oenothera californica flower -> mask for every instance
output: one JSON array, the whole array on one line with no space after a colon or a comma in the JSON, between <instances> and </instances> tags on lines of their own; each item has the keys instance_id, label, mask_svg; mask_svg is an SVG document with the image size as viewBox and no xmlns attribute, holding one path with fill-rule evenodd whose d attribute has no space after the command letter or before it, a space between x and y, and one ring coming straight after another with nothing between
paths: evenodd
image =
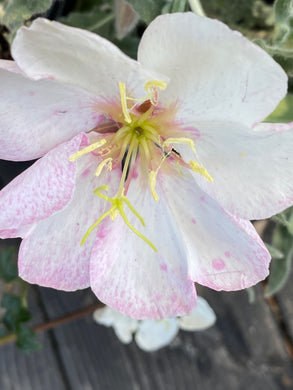
<instances>
[{"instance_id":1,"label":"oenothera californica flower","mask_svg":"<svg viewBox=\"0 0 293 390\"><path fill-rule=\"evenodd\" d=\"M170 344L177 334L180 329L187 331L202 331L212 326L216 320L216 316L213 310L204 298L198 296L196 307L191 310L187 315L177 318L168 318L160 320L146 319L140 321L129 317L108 306L96 310L93 316L97 323L109 327L113 327L114 331L116 335L122 343L129 344L133 339L133 335L138 346L142 349L149 352L154 351Z\"/></svg>"},{"instance_id":2,"label":"oenothera californica flower","mask_svg":"<svg viewBox=\"0 0 293 390\"><path fill-rule=\"evenodd\" d=\"M19 252L19 275L29 282L65 290L81 289L90 286L100 300L134 318L163 318L186 314L196 305L195 282L220 290L237 290L251 286L267 276L270 257L264 245L248 220L266 218L284 209L293 202L292 125L258 124L273 110L286 93L286 75L268 54L220 22L188 13L159 16L145 31L138 50L138 61L131 60L109 42L95 34L41 19L19 30L12 46L13 62L2 61L0 74L2 87L0 125L0 158L17 161L40 158L33 166L15 179L0 194L0 237L24 237Z\"/></svg>"}]
</instances>

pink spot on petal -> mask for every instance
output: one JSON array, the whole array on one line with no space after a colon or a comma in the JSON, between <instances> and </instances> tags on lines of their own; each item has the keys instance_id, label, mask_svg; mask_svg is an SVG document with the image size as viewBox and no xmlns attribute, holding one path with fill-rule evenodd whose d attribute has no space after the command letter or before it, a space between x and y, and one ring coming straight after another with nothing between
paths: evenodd
<instances>
[{"instance_id":1,"label":"pink spot on petal","mask_svg":"<svg viewBox=\"0 0 293 390\"><path fill-rule=\"evenodd\" d=\"M166 272L167 270L167 265L164 263L160 265L161 270Z\"/></svg>"},{"instance_id":2,"label":"pink spot on petal","mask_svg":"<svg viewBox=\"0 0 293 390\"><path fill-rule=\"evenodd\" d=\"M196 224L196 220L193 218L192 217L191 222L194 224Z\"/></svg>"},{"instance_id":3,"label":"pink spot on petal","mask_svg":"<svg viewBox=\"0 0 293 390\"><path fill-rule=\"evenodd\" d=\"M221 258L217 258L212 260L212 264L213 268L217 270L218 271L219 271L225 268L225 263Z\"/></svg>"},{"instance_id":4,"label":"pink spot on petal","mask_svg":"<svg viewBox=\"0 0 293 390\"><path fill-rule=\"evenodd\" d=\"M35 94L35 92L33 91L29 91L29 95L32 96L36 95Z\"/></svg>"},{"instance_id":5,"label":"pink spot on petal","mask_svg":"<svg viewBox=\"0 0 293 390\"><path fill-rule=\"evenodd\" d=\"M226 251L225 254L226 257L229 258L231 257L231 253L228 251Z\"/></svg>"},{"instance_id":6,"label":"pink spot on petal","mask_svg":"<svg viewBox=\"0 0 293 390\"><path fill-rule=\"evenodd\" d=\"M206 203L206 199L204 195L203 194L200 198L201 201L205 203Z\"/></svg>"},{"instance_id":7,"label":"pink spot on petal","mask_svg":"<svg viewBox=\"0 0 293 390\"><path fill-rule=\"evenodd\" d=\"M88 168L82 173L82 177L85 177L89 175L87 174L89 174L91 170Z\"/></svg>"}]
</instances>

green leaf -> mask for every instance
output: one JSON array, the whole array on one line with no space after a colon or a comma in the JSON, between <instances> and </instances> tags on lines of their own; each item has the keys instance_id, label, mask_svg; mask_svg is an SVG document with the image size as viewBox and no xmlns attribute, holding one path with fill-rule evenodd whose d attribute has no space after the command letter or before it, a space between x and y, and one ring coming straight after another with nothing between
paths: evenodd
<instances>
[{"instance_id":1,"label":"green leaf","mask_svg":"<svg viewBox=\"0 0 293 390\"><path fill-rule=\"evenodd\" d=\"M268 122L274 122L278 123L283 122L289 122L293 121L293 94L287 94L287 96L282 100L274 111L265 121Z\"/></svg>"},{"instance_id":2,"label":"green leaf","mask_svg":"<svg viewBox=\"0 0 293 390\"><path fill-rule=\"evenodd\" d=\"M17 338L16 344L18 348L19 348L25 352L28 352L40 349L42 347L41 346L36 339L36 336L34 332L29 328L22 324L18 327L18 328L16 332Z\"/></svg>"},{"instance_id":3,"label":"green leaf","mask_svg":"<svg viewBox=\"0 0 293 390\"><path fill-rule=\"evenodd\" d=\"M138 47L140 40L137 36L133 35L128 35L128 36L121 40L114 40L113 43L118 47L126 54L132 58L135 59L137 58L137 53Z\"/></svg>"},{"instance_id":4,"label":"green leaf","mask_svg":"<svg viewBox=\"0 0 293 390\"><path fill-rule=\"evenodd\" d=\"M15 295L9 294L3 294L3 297L1 302L1 306L9 311L14 314L18 313L22 306L20 297Z\"/></svg>"},{"instance_id":5,"label":"green leaf","mask_svg":"<svg viewBox=\"0 0 293 390\"><path fill-rule=\"evenodd\" d=\"M255 301L255 291L253 287L250 287L246 289L246 290L248 294L248 299L250 304L254 303Z\"/></svg>"},{"instance_id":6,"label":"green leaf","mask_svg":"<svg viewBox=\"0 0 293 390\"><path fill-rule=\"evenodd\" d=\"M97 33L107 38L112 39L113 37L113 27L115 16L114 12L109 11L109 9L103 10L99 5L88 12L74 12L70 13L67 17L63 17L59 19L60 22L71 26L80 28L88 30L92 32Z\"/></svg>"},{"instance_id":7,"label":"green leaf","mask_svg":"<svg viewBox=\"0 0 293 390\"><path fill-rule=\"evenodd\" d=\"M24 22L29 20L32 16L38 14L42 14L50 8L52 4L52 0L5 0L3 3L3 11L2 16L0 20L0 24L6 25L12 35L13 36L17 29L24 24Z\"/></svg>"},{"instance_id":8,"label":"green leaf","mask_svg":"<svg viewBox=\"0 0 293 390\"><path fill-rule=\"evenodd\" d=\"M285 258L277 260L272 262L270 271L270 275L268 281L267 289L266 290L265 297L269 297L278 292L285 284L288 279L290 272L293 253L293 245L292 245Z\"/></svg>"},{"instance_id":9,"label":"green leaf","mask_svg":"<svg viewBox=\"0 0 293 390\"><path fill-rule=\"evenodd\" d=\"M127 0L133 7L135 11L139 14L141 19L147 24L149 24L156 16L160 15L163 8L166 2L165 0Z\"/></svg>"},{"instance_id":10,"label":"green leaf","mask_svg":"<svg viewBox=\"0 0 293 390\"><path fill-rule=\"evenodd\" d=\"M173 0L171 8L171 12L173 13L180 12L185 12L187 4L187 1L185 0Z\"/></svg>"},{"instance_id":11,"label":"green leaf","mask_svg":"<svg viewBox=\"0 0 293 390\"><path fill-rule=\"evenodd\" d=\"M266 246L272 257L272 258L277 259L283 259L284 257L284 255L280 250L273 246L269 244L265 243Z\"/></svg>"},{"instance_id":12,"label":"green leaf","mask_svg":"<svg viewBox=\"0 0 293 390\"><path fill-rule=\"evenodd\" d=\"M18 273L17 266L15 263L15 248L13 247L9 247L11 248L6 248L1 251L0 258L0 278L4 280L5 282L9 283L11 282L18 277Z\"/></svg>"},{"instance_id":13,"label":"green leaf","mask_svg":"<svg viewBox=\"0 0 293 390\"><path fill-rule=\"evenodd\" d=\"M276 23L279 24L289 25L289 23L292 11L292 0L276 0L274 4L275 20Z\"/></svg>"},{"instance_id":14,"label":"green leaf","mask_svg":"<svg viewBox=\"0 0 293 390\"><path fill-rule=\"evenodd\" d=\"M6 309L5 314L3 318L3 323L9 331L15 331L19 325L21 323L29 321L31 319L31 315L27 308L22 305L22 301L20 297L15 295L9 294L4 294L2 299L1 306Z\"/></svg>"},{"instance_id":15,"label":"green leaf","mask_svg":"<svg viewBox=\"0 0 293 390\"><path fill-rule=\"evenodd\" d=\"M292 77L293 75L293 49L291 44L287 47L283 47L278 43L273 44L275 45L270 45L265 41L262 39L254 39L253 42L261 47L265 50L281 65L288 75L288 76Z\"/></svg>"},{"instance_id":16,"label":"green leaf","mask_svg":"<svg viewBox=\"0 0 293 390\"><path fill-rule=\"evenodd\" d=\"M292 0L276 0L274 4L275 27L275 36L274 41L282 44L282 43L286 42L287 38L289 37L290 29L290 20L292 16Z\"/></svg>"}]
</instances>

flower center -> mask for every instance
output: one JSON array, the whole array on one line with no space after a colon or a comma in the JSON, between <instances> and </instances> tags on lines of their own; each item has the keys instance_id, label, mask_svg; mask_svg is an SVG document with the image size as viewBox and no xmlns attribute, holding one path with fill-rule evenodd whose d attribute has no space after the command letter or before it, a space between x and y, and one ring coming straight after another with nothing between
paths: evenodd
<instances>
[{"instance_id":1,"label":"flower center","mask_svg":"<svg viewBox=\"0 0 293 390\"><path fill-rule=\"evenodd\" d=\"M116 105L105 105L104 112L112 121L93 130L103 134L103 138L69 157L70 161L74 161L83 155L90 152L94 153L100 161L94 175L99 176L104 168L110 170L122 167L122 174L115 197L111 198L100 191L108 191L109 187L104 185L94 190L95 194L111 204L110 208L88 229L81 243L83 244L93 229L97 226L108 216L113 220L120 214L127 226L156 251L156 247L130 223L124 210L124 204L140 221L144 227L145 223L126 196L135 171L139 172L140 178L148 177L149 188L155 201L160 201L155 188L157 175L160 170L164 171L168 174L170 164L174 173L174 166L180 173L180 166L190 169L204 176L207 180L212 181L211 177L201 163L194 160L186 163L174 147L175 144L184 144L190 147L198 160L193 139L185 137L186 132L175 119L176 109L175 105L165 108L158 107L159 99L159 90L163 90L167 87L164 82L153 80L145 84L146 95L142 98L136 99L126 96L126 87L124 83L119 82L120 102ZM109 129L109 133L104 130Z\"/></svg>"}]
</instances>

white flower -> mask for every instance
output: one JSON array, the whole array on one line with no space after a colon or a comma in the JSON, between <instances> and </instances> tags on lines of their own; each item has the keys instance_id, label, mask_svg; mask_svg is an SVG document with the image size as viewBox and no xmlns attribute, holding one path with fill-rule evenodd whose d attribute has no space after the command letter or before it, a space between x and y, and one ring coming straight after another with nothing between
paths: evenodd
<instances>
[{"instance_id":1,"label":"white flower","mask_svg":"<svg viewBox=\"0 0 293 390\"><path fill-rule=\"evenodd\" d=\"M132 341L133 335L138 346L145 351L154 351L167 345L174 339L180 329L187 331L198 331L206 329L213 325L216 321L216 317L214 312L205 299L198 297L197 306L187 315L177 318L171 318L159 320L136 320L127 316L108 306L96 310L93 315L95 320L100 324L108 327L112 326L116 335L122 343L128 344Z\"/></svg>"},{"instance_id":2,"label":"white flower","mask_svg":"<svg viewBox=\"0 0 293 390\"><path fill-rule=\"evenodd\" d=\"M18 31L12 46L12 52L15 62L0 61L0 84L4 92L0 97L0 158L19 161L40 158L35 164L6 186L0 193L0 238L24 237L19 252L19 274L25 281L64 290L73 290L90 287L101 301L134 318L160 319L187 314L196 304L194 281L217 290L236 290L248 287L267 277L270 255L249 220L267 218L293 204L293 138L292 123L281 129L279 124L259 124L276 106L286 93L287 77L279 65L264 51L220 22L189 13L160 16L149 25L140 42L137 61L130 59L110 42L90 32L39 19Z\"/></svg>"}]
</instances>

